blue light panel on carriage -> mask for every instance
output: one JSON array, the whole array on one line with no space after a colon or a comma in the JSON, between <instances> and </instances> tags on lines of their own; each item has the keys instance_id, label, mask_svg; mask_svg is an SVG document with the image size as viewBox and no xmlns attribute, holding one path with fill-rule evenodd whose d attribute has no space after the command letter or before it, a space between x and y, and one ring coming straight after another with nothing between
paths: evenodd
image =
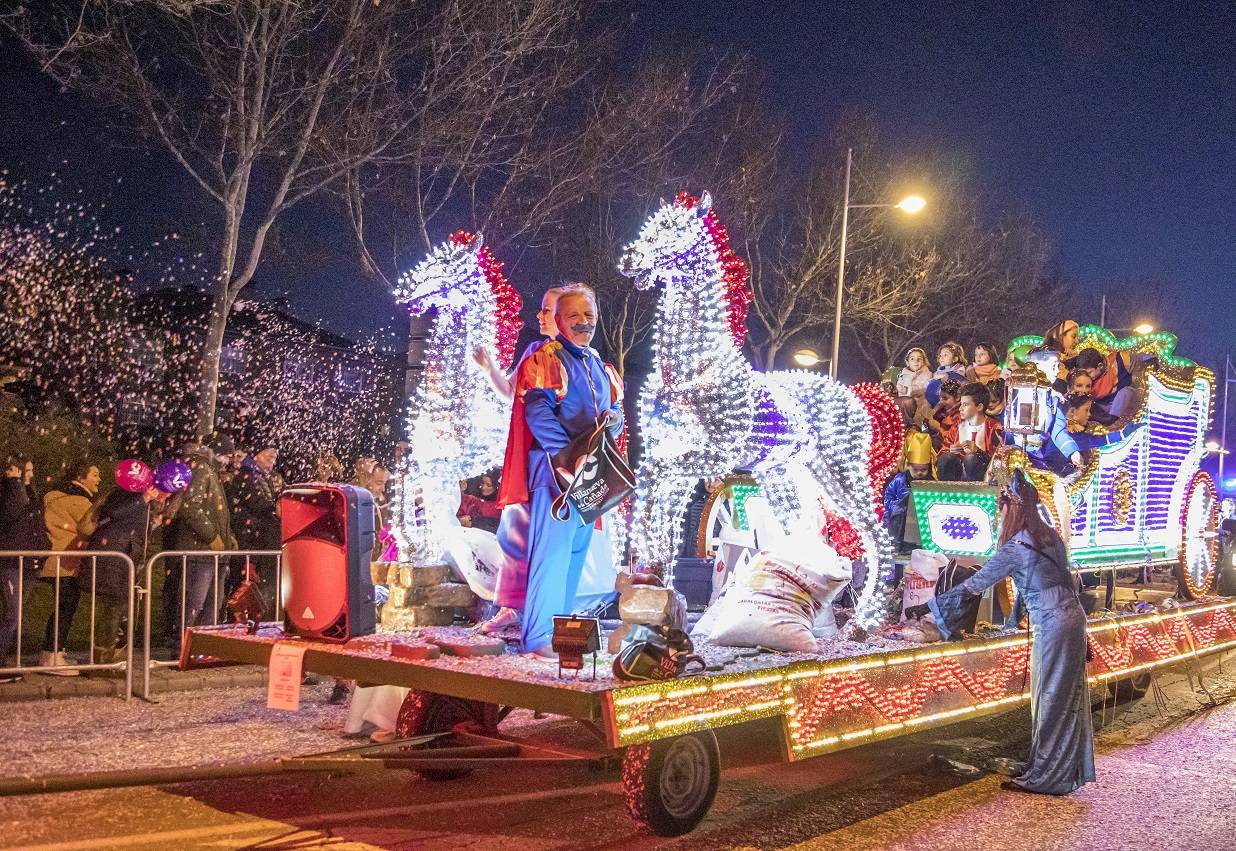
<instances>
[{"instance_id":1,"label":"blue light panel on carriage","mask_svg":"<svg viewBox=\"0 0 1236 851\"><path fill-rule=\"evenodd\" d=\"M1211 387L1205 378L1196 378L1190 390L1177 390L1152 375L1148 382L1149 398L1143 420L1147 425L1123 443L1101 449L1104 458L1099 470L1076 499L1071 524L1073 559L1077 562L1158 560L1173 557L1179 544L1179 522L1187 485L1198 468L1202 455L1202 442L1207 428ZM1125 522L1120 522L1113 508L1122 497L1121 471L1127 471L1129 505Z\"/></svg>"}]
</instances>

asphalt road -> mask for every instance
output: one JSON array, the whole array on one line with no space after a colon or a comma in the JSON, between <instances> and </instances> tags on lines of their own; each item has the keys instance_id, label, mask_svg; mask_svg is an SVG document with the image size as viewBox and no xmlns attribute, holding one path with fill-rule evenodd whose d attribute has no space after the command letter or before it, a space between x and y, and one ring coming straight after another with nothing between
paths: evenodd
<instances>
[{"instance_id":1,"label":"asphalt road","mask_svg":"<svg viewBox=\"0 0 1236 851\"><path fill-rule=\"evenodd\" d=\"M309 774L0 799L0 847L42 848L487 849L732 848L1044 848L1144 848L1169 843L1176 849L1225 847L1236 834L1236 754L1230 747L1236 727L1236 677L1211 669L1205 679L1210 697L1179 673L1161 675L1166 705L1147 697L1108 712L1099 744L1100 782L1065 800L1000 792L995 775L967 781L928 766L933 751L964 759L993 755L1016 756L1024 748L1028 716L1022 711L896 739L787 766L779 762L775 727L747 726L725 730L720 737L725 764L720 793L708 818L691 836L671 841L642 833L626 817L616 774L593 774L584 769L551 768L514 774L485 771L460 780L434 783L392 770L337 777ZM251 758L262 758L286 743L293 753L314 750L321 741L336 742L339 710L315 706L304 716L267 716L259 709L263 696L255 689L235 689L200 698L184 709L183 735L165 720L177 710L176 697L157 707L100 710L99 699L26 705L61 737L44 748L46 758L80 750L116 765L152 764L176 742L233 759L249 739ZM102 736L83 729L76 745L71 730L78 713L102 718ZM551 720L553 736L566 740L578 729ZM15 767L11 749L0 753L5 775ZM127 725L108 721L108 712L136 717ZM9 729L9 738L24 733L20 712Z\"/></svg>"}]
</instances>

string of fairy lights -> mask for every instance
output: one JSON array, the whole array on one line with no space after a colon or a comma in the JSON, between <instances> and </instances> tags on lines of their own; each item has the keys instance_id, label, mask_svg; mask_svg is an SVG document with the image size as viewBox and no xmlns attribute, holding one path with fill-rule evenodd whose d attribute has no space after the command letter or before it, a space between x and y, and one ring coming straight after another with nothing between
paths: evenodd
<instances>
[{"instance_id":1,"label":"string of fairy lights","mask_svg":"<svg viewBox=\"0 0 1236 851\"><path fill-rule=\"evenodd\" d=\"M616 745L638 744L704 727L734 724L765 717L783 717L792 757L801 758L1005 708L1029 699L1027 674L1033 635L1022 633L909 651L885 652L826 662L799 661L767 668L692 678L688 681L628 686L611 693ZM1236 600L1187 605L1174 611L1112 617L1088 624L1088 640L1093 656L1088 681L1094 685L1199 656L1222 652L1236 647Z\"/></svg>"}]
</instances>

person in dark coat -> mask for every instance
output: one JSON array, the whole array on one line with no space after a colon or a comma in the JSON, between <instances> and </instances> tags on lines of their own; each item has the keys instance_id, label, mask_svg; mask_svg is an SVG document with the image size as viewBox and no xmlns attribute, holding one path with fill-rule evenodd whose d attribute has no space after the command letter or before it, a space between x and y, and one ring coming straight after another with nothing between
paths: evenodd
<instances>
[{"instance_id":1,"label":"person in dark coat","mask_svg":"<svg viewBox=\"0 0 1236 851\"><path fill-rule=\"evenodd\" d=\"M31 460L18 454L6 457L4 475L0 482L0 550L17 551L46 550L51 547L43 520L43 503L33 487L34 468ZM10 654L15 652L20 625L19 610L24 610L40 567L40 560L32 558L0 557L0 668L5 667ZM0 675L0 682L16 682L22 678L18 675Z\"/></svg>"},{"instance_id":2,"label":"person in dark coat","mask_svg":"<svg viewBox=\"0 0 1236 851\"><path fill-rule=\"evenodd\" d=\"M131 558L136 572L140 571L144 563L152 517L151 503L160 497L160 492L151 485L143 491L129 491L119 487L110 492L97 511L97 526L90 539L88 550L119 552ZM97 561L95 586L96 606L93 661L97 664L108 664L118 661L115 644L122 620L126 614L132 588L127 563L113 557L100 557Z\"/></svg>"},{"instance_id":3,"label":"person in dark coat","mask_svg":"<svg viewBox=\"0 0 1236 851\"><path fill-rule=\"evenodd\" d=\"M273 474L278 455L278 448L268 441L257 444L257 450L244 460L230 487L231 519L234 536L241 550L279 550L281 546L281 523L279 515L279 489ZM273 602L278 591L276 572L276 560L272 555L249 558L257 573L267 610L267 617L273 617L274 609Z\"/></svg>"},{"instance_id":4,"label":"person in dark coat","mask_svg":"<svg viewBox=\"0 0 1236 851\"><path fill-rule=\"evenodd\" d=\"M960 639L960 623L965 614L966 601L1010 575L1027 607L1034 635L1030 668L1032 737L1026 767L1017 777L1001 785L1009 790L1065 796L1096 778L1093 757L1093 727L1086 670L1087 643L1086 616L1079 601L1075 576L1069 571L1067 551L1059 535L1045 522L1038 492L1019 469L1000 498L1001 524L1000 548L974 576L926 603L945 639Z\"/></svg>"},{"instance_id":5,"label":"person in dark coat","mask_svg":"<svg viewBox=\"0 0 1236 851\"><path fill-rule=\"evenodd\" d=\"M184 551L220 551L236 549L227 497L220 476L220 446L212 448L193 441L183 447L182 454L192 471L192 479L164 536L169 549ZM227 560L206 556L188 556L183 558L183 577L186 581L182 587L182 561L173 557L168 559L163 601L164 630L171 646L178 646L183 627L210 622L206 605L217 580L222 594L222 577L216 577L216 565L226 570ZM184 598L184 612L180 609L182 593Z\"/></svg>"}]
</instances>

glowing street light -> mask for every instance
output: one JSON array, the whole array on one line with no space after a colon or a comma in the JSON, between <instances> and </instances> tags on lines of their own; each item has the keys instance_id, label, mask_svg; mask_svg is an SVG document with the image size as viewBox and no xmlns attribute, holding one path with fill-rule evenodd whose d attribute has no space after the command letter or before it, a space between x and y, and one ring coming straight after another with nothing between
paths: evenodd
<instances>
[{"instance_id":1,"label":"glowing street light","mask_svg":"<svg viewBox=\"0 0 1236 851\"><path fill-rule=\"evenodd\" d=\"M919 212L924 209L927 203L925 199L917 195L910 195L903 199L894 207L910 214L914 214Z\"/></svg>"},{"instance_id":2,"label":"glowing street light","mask_svg":"<svg viewBox=\"0 0 1236 851\"><path fill-rule=\"evenodd\" d=\"M1146 335L1151 334L1155 330L1153 325L1146 322L1136 325L1133 329L1134 332L1140 335Z\"/></svg>"},{"instance_id":3,"label":"glowing street light","mask_svg":"<svg viewBox=\"0 0 1236 851\"><path fill-rule=\"evenodd\" d=\"M916 214L925 208L927 201L919 195L910 195L895 204L890 203L876 204L850 204L849 195L852 165L852 149L848 147L844 191L843 215L841 227L840 253L836 293L832 346L829 370L830 377L836 378L839 360L840 337L848 223L848 212L852 209L892 208L910 214Z\"/></svg>"},{"instance_id":4,"label":"glowing street light","mask_svg":"<svg viewBox=\"0 0 1236 851\"><path fill-rule=\"evenodd\" d=\"M795 363L800 366L807 368L813 367L822 362L821 357L813 349L807 348L796 350L792 356Z\"/></svg>"}]
</instances>

